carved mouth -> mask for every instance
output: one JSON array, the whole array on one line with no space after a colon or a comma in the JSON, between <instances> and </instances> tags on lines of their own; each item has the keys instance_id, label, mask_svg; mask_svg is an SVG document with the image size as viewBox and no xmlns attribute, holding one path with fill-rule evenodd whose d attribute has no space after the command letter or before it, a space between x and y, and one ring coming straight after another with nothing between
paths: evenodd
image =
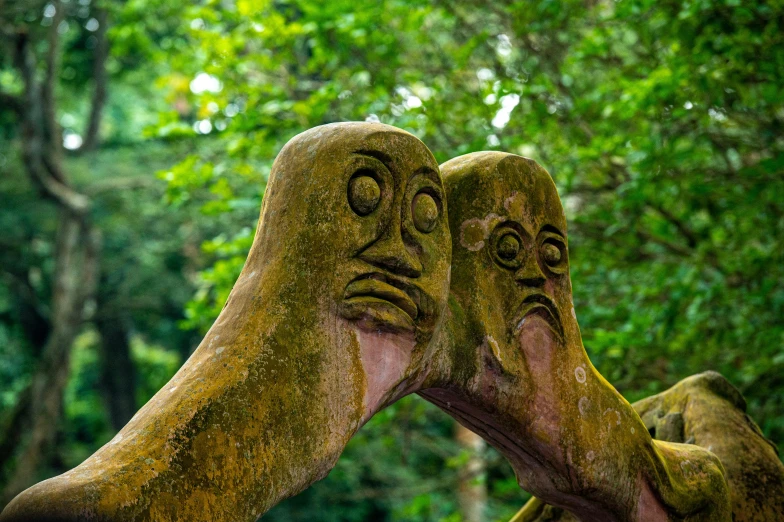
<instances>
[{"instance_id":1,"label":"carved mouth","mask_svg":"<svg viewBox=\"0 0 784 522\"><path fill-rule=\"evenodd\" d=\"M542 293L535 293L525 298L521 304L515 316L513 326L513 330L516 337L519 334L527 319L533 316L538 316L546 322L552 331L563 339L563 329L557 307L553 301L546 295Z\"/></svg>"},{"instance_id":2,"label":"carved mouth","mask_svg":"<svg viewBox=\"0 0 784 522\"><path fill-rule=\"evenodd\" d=\"M413 285L381 273L370 273L359 276L347 285L344 295L344 301L348 304L358 304L389 303L407 315L412 322L416 320L419 314L420 290Z\"/></svg>"}]
</instances>

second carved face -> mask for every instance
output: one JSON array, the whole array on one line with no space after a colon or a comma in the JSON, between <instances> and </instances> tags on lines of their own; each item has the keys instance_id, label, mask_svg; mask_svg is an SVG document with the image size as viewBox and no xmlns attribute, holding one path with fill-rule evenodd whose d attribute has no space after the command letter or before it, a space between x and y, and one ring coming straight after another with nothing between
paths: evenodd
<instances>
[{"instance_id":1,"label":"second carved face","mask_svg":"<svg viewBox=\"0 0 784 522\"><path fill-rule=\"evenodd\" d=\"M442 165L450 212L450 224L453 236L453 254L452 291L461 302L474 326L474 336L482 336L497 358L511 366L513 358L522 361L518 345L523 330L535 329L558 343L566 343L568 337L573 337L577 327L573 313L569 275L565 217L554 183L547 172L532 161L512 154L486 152L466 155L452 160Z\"/></svg>"}]
</instances>

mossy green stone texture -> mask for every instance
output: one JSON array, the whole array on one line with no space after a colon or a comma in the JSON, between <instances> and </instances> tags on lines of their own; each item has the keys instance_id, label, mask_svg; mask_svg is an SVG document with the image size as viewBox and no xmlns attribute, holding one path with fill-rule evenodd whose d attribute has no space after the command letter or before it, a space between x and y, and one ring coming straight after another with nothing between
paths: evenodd
<instances>
[{"instance_id":1,"label":"mossy green stone texture","mask_svg":"<svg viewBox=\"0 0 784 522\"><path fill-rule=\"evenodd\" d=\"M378 410L419 386L431 338L440 324L447 299L451 247L442 185L437 162L422 141L398 128L372 123L341 123L314 128L295 137L282 149L272 168L256 237L245 265L220 316L190 359L111 441L75 469L25 490L0 515L2 522L84 521L253 521L287 496L294 495L329 472L352 435ZM438 209L432 228L425 233L415 226L411 204L420 193L432 198ZM350 184L356 174L370 178L354 191ZM362 205L349 199L354 192Z\"/></svg>"},{"instance_id":2,"label":"mossy green stone texture","mask_svg":"<svg viewBox=\"0 0 784 522\"><path fill-rule=\"evenodd\" d=\"M730 488L734 522L756 522L784 520L784 468L775 445L764 437L756 423L746 414L746 403L739 391L721 375L715 372L705 372L683 380L664 392L638 402L633 405L650 431L655 431L655 438L680 442L686 442L708 448L719 457L725 469ZM679 429L672 429L669 419L679 419Z\"/></svg>"},{"instance_id":3,"label":"mossy green stone texture","mask_svg":"<svg viewBox=\"0 0 784 522\"><path fill-rule=\"evenodd\" d=\"M532 160L500 152L481 152L456 158L439 167L424 143L400 129L377 123L341 123L316 127L293 138L275 158L251 252L220 316L190 359L111 441L75 469L25 490L0 513L0 522L209 520L217 522L254 521L282 499L298 493L329 472L351 437L373 414L408 393L418 392L490 442L510 460L521 486L558 508L534 505L539 515L565 509L588 521L730 520L729 495L723 467L714 453L680 439L703 436L693 411L665 395L648 401L643 420L595 369L584 350L572 300L566 221L555 185L547 172ZM689 391L701 409L711 399ZM670 441L652 441L649 430L654 428ZM758 468L761 477L776 476L778 469Z\"/></svg>"},{"instance_id":4,"label":"mossy green stone texture","mask_svg":"<svg viewBox=\"0 0 784 522\"><path fill-rule=\"evenodd\" d=\"M531 159L499 152L480 152L455 158L442 165L452 236L452 268L448 317L450 326L444 335L441 361L434 363L426 388L420 393L486 439L511 461L521 487L556 505L578 514L581 520L610 521L648 521L676 519L729 521L728 492L721 465L713 454L696 446L653 442L641 418L592 365L584 350L572 300L566 221L556 188L548 173Z\"/></svg>"},{"instance_id":5,"label":"mossy green stone texture","mask_svg":"<svg viewBox=\"0 0 784 522\"><path fill-rule=\"evenodd\" d=\"M708 448L720 458L726 472L732 504L732 519L736 522L763 522L784 520L784 467L773 444L763 436L758 426L746 413L746 403L739 391L720 374L710 371L684 379L666 391L632 404L656 439L694 444ZM568 522L576 520L574 516L560 508L549 505L537 498L532 498L510 522Z\"/></svg>"}]
</instances>

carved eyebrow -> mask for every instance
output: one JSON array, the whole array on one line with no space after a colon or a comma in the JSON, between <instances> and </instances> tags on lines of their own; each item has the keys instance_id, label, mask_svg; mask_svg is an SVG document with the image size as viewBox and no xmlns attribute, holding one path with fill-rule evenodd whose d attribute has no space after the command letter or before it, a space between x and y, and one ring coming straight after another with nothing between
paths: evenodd
<instances>
[{"instance_id":1,"label":"carved eyebrow","mask_svg":"<svg viewBox=\"0 0 784 522\"><path fill-rule=\"evenodd\" d=\"M355 154L362 155L374 158L385 164L385 166L391 170L391 165L393 161L391 157L385 153L377 150L365 149L362 149L354 151ZM425 165L413 172L409 179L413 179L416 175L424 175L439 186L442 186L442 182L439 173L429 166Z\"/></svg>"},{"instance_id":2,"label":"carved eyebrow","mask_svg":"<svg viewBox=\"0 0 784 522\"><path fill-rule=\"evenodd\" d=\"M409 179L413 179L415 177L419 175L423 175L432 181L438 186L442 186L442 182L438 172L426 165L419 168L414 172L412 174Z\"/></svg>"},{"instance_id":3,"label":"carved eyebrow","mask_svg":"<svg viewBox=\"0 0 784 522\"><path fill-rule=\"evenodd\" d=\"M565 236L559 229L552 225L547 224L542 227L541 232L548 232L556 234L562 237L563 238L565 238Z\"/></svg>"},{"instance_id":4,"label":"carved eyebrow","mask_svg":"<svg viewBox=\"0 0 784 522\"><path fill-rule=\"evenodd\" d=\"M380 151L374 150L364 149L354 151L355 154L363 155L377 159L383 163L389 168L392 162L392 158L388 155Z\"/></svg>"}]
</instances>

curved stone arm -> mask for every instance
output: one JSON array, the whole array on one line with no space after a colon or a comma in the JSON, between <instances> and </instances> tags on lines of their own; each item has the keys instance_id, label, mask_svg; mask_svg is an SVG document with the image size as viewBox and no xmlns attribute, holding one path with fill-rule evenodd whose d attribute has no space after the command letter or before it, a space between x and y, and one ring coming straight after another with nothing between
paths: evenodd
<instances>
[{"instance_id":1,"label":"curved stone arm","mask_svg":"<svg viewBox=\"0 0 784 522\"><path fill-rule=\"evenodd\" d=\"M278 502L327 475L352 435L378 410L420 386L430 338L439 325L447 297L450 246L443 191L436 161L421 141L406 132L382 124L345 123L314 128L292 139L276 158L267 188L258 230L246 264L220 316L190 359L111 441L75 469L29 488L14 499L0 515L1 522L150 521L253 521Z\"/></svg>"},{"instance_id":2,"label":"curved stone arm","mask_svg":"<svg viewBox=\"0 0 784 522\"><path fill-rule=\"evenodd\" d=\"M759 522L784 519L784 468L775 445L764 437L758 426L747 414L745 399L733 385L717 372L709 371L686 378L660 394L635 402L634 407L656 439L694 444L708 449L719 457L725 469L730 488L733 517L734 522Z\"/></svg>"},{"instance_id":3,"label":"curved stone arm","mask_svg":"<svg viewBox=\"0 0 784 522\"><path fill-rule=\"evenodd\" d=\"M758 426L746 413L746 403L739 391L720 374L710 371L684 379L666 391L633 404L648 429L657 439L695 444L709 449L719 457L726 471L731 499L733 520L737 522L764 522L784 519L784 467L773 444L763 436ZM534 498L529 501L510 522L572 521L576 519L570 514Z\"/></svg>"},{"instance_id":4,"label":"curved stone arm","mask_svg":"<svg viewBox=\"0 0 784 522\"><path fill-rule=\"evenodd\" d=\"M585 355L571 304L564 221L551 218L553 183L528 161L507 161L501 170L524 175L523 185L469 186L470 192L455 197L460 221L452 226L454 244L482 256L455 262L449 328L441 328L449 285L450 248L444 192L432 154L414 136L379 124L337 124L312 129L291 141L277 157L269 183L257 235L246 265L222 313L195 353L175 376L113 440L75 469L22 492L0 515L1 521L148 520L254 520L282 499L297 493L329 472L353 433L377 411L407 393L433 386L423 394L494 444L510 459L523 486L546 499L579 512L585 520L652 520L696 514L723 521L724 483L720 465L709 452L690 446L653 445L639 418L593 368ZM481 158L493 173L510 155ZM475 218L465 216L465 205L485 210ZM490 210L482 196L494 198Z\"/></svg>"},{"instance_id":5,"label":"curved stone arm","mask_svg":"<svg viewBox=\"0 0 784 522\"><path fill-rule=\"evenodd\" d=\"M532 497L509 522L580 522L575 516L561 508L550 505L536 497Z\"/></svg>"},{"instance_id":6,"label":"curved stone arm","mask_svg":"<svg viewBox=\"0 0 784 522\"><path fill-rule=\"evenodd\" d=\"M565 219L555 186L547 172L530 159L498 152L474 153L451 160L441 166L447 193L453 257L449 318L452 329L443 341L445 358L420 393L486 439L510 460L522 487L554 505L576 512L582 520L662 521L677 518L712 521L729 520L729 498L721 464L713 454L696 446L653 441L644 424L625 399L595 370L584 350L572 301Z\"/></svg>"}]
</instances>

